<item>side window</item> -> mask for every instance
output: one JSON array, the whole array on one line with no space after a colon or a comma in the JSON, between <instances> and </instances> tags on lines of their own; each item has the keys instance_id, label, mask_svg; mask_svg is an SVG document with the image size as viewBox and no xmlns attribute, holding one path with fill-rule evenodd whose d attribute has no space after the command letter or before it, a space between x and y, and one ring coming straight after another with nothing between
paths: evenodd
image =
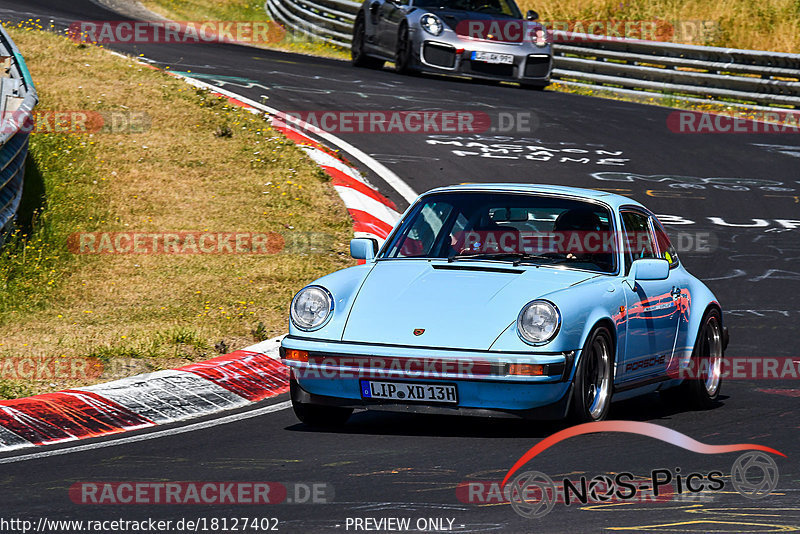
<instances>
[{"instance_id":1,"label":"side window","mask_svg":"<svg viewBox=\"0 0 800 534\"><path fill-rule=\"evenodd\" d=\"M393 256L398 257L412 257L425 256L429 254L440 231L444 220L446 220L452 210L452 206L446 203L438 202L439 203L427 204L422 208L419 218L417 216L414 225L410 228L405 237L399 245L399 251Z\"/></svg>"},{"instance_id":2,"label":"side window","mask_svg":"<svg viewBox=\"0 0 800 534\"><path fill-rule=\"evenodd\" d=\"M624 228L624 241L623 245L625 252L625 273L629 272L630 266L635 259L648 258L657 258L656 251L650 230L649 219L647 215L638 212L630 211L622 211L621 216Z\"/></svg>"},{"instance_id":3,"label":"side window","mask_svg":"<svg viewBox=\"0 0 800 534\"><path fill-rule=\"evenodd\" d=\"M671 243L662 225L657 219L653 218L656 240L659 251L659 257L663 258L669 261L671 269L679 264L678 255L676 250Z\"/></svg>"}]
</instances>

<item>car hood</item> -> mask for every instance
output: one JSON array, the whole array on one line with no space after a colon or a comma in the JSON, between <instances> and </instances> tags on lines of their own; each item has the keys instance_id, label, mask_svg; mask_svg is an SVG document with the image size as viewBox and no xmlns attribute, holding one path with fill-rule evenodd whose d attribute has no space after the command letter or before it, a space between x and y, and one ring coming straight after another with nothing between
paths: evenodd
<instances>
[{"instance_id":1,"label":"car hood","mask_svg":"<svg viewBox=\"0 0 800 534\"><path fill-rule=\"evenodd\" d=\"M506 29L504 25L512 22L519 25L526 25L532 23L504 15L490 14L486 13L444 9L429 9L427 10L439 16L446 25L460 36L465 37L469 35L469 23L472 21L479 21L482 23L478 28L478 38L492 40L497 40L507 42L517 42L521 41L521 32L518 39L511 40L494 38L488 38L488 32L493 31L497 32L499 28L501 33ZM494 21L500 26L490 24Z\"/></svg>"},{"instance_id":2,"label":"car hood","mask_svg":"<svg viewBox=\"0 0 800 534\"><path fill-rule=\"evenodd\" d=\"M598 276L593 273L572 270L530 266L515 268L510 264L493 262L432 262L425 260L391 260L377 262L365 280L354 302L341 339L350 342L382 343L409 346L429 346L468 349L488 350L499 335L515 321L520 310L529 301Z\"/></svg>"}]
</instances>

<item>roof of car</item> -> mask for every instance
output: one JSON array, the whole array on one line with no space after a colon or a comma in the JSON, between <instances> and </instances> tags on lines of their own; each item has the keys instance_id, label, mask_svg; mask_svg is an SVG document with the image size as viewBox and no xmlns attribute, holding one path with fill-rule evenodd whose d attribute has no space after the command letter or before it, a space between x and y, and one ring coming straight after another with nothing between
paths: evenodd
<instances>
[{"instance_id":1,"label":"roof of car","mask_svg":"<svg viewBox=\"0 0 800 534\"><path fill-rule=\"evenodd\" d=\"M590 199L601 200L613 207L618 207L622 205L641 205L640 203L627 197L604 191L582 188L555 185L541 184L511 183L465 183L456 185L437 188L427 192L460 191L479 191L492 192L505 191L514 192L559 194Z\"/></svg>"}]
</instances>

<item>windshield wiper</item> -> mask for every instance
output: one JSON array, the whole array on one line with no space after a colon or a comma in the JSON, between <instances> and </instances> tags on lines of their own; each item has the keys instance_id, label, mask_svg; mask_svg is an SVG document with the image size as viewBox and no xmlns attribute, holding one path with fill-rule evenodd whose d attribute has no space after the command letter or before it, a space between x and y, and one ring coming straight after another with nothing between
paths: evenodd
<instances>
[{"instance_id":1,"label":"windshield wiper","mask_svg":"<svg viewBox=\"0 0 800 534\"><path fill-rule=\"evenodd\" d=\"M448 257L448 263L458 260L485 259L504 261L512 261L513 266L519 266L521 263L531 261L540 262L544 265L553 265L572 262L586 262L587 260L568 255L562 256L556 256L545 254L535 254L516 252L509 252L507 253L487 253L459 254Z\"/></svg>"},{"instance_id":2,"label":"windshield wiper","mask_svg":"<svg viewBox=\"0 0 800 534\"><path fill-rule=\"evenodd\" d=\"M534 260L541 261L546 261L550 264L565 261L571 261L572 258L562 257L555 257L543 254L534 254L518 252L507 252L503 253L485 253L459 254L448 257L448 262L452 262L457 260L482 259L488 259L492 260L497 259L498 261L509 260L513 261L514 267L525 261L530 261Z\"/></svg>"},{"instance_id":3,"label":"windshield wiper","mask_svg":"<svg viewBox=\"0 0 800 534\"><path fill-rule=\"evenodd\" d=\"M483 253L461 254L452 255L447 258L449 264L457 260L480 259L495 259L499 258L508 259L513 259L515 260L526 255L527 254L516 252L512 252L508 253Z\"/></svg>"}]
</instances>

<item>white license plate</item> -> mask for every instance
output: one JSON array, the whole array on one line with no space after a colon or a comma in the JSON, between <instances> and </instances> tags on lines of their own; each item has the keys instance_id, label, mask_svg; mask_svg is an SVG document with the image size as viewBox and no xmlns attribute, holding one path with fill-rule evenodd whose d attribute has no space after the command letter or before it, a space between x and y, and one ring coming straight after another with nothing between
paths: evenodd
<instances>
[{"instance_id":1,"label":"white license plate","mask_svg":"<svg viewBox=\"0 0 800 534\"><path fill-rule=\"evenodd\" d=\"M360 379L361 397L365 399L384 400L397 400L405 402L432 402L457 404L457 390L455 385L449 384L430 384L380 381Z\"/></svg>"},{"instance_id":2,"label":"white license plate","mask_svg":"<svg viewBox=\"0 0 800 534\"><path fill-rule=\"evenodd\" d=\"M472 53L471 60L495 64L513 64L514 56L509 54L503 54L484 52L477 51Z\"/></svg>"}]
</instances>

